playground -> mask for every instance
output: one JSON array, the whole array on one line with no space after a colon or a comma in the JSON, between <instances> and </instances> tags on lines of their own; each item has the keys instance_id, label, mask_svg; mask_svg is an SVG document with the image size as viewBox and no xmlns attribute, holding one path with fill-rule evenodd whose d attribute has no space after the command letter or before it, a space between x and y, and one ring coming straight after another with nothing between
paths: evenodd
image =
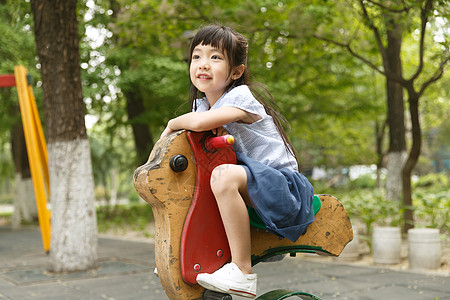
<instances>
[{"instance_id":1,"label":"playground","mask_svg":"<svg viewBox=\"0 0 450 300\"><path fill-rule=\"evenodd\" d=\"M450 295L448 270L449 246L444 243L441 267L432 271L421 270L411 271L408 266L407 247L403 242L401 249L401 258L399 263L386 265L375 264L372 257L363 259L352 257L343 252L339 240L330 239L331 243L320 239L322 228L327 230L327 238L340 235L346 232L333 231L329 224L322 220L320 216L326 212L331 198L320 196L322 204L316 216L316 221L306 234L298 240L296 244L262 238L263 243L254 241L254 256L257 261L266 258L262 254L270 256L284 252L299 253L298 257L288 257L278 262L261 262L255 266L255 270L265 275L261 281L258 293L264 295L278 291L281 295L267 299L283 299L282 295L295 294L302 299L377 299L381 296L388 299L444 299ZM174 294L167 282L161 281L154 272L158 258L169 266L173 275L169 278L169 282L173 281L172 277L181 276L179 264L172 264L180 258L164 262L165 257L171 258L161 247L155 247L158 243L158 236L171 242L171 249L179 247L179 228L172 232L164 233L164 226L158 226L160 233L156 234L154 226L150 234L157 237L156 242L153 238L145 237L137 238L123 232L113 235L99 235L97 267L83 272L52 273L47 270L47 256L41 247L40 228L32 227L15 230L3 225L0 229L2 235L1 260L0 277L0 297L7 299L133 299L150 296L152 300L167 299L167 292ZM167 152L167 157L174 157L173 153L182 153L189 157L187 145L169 146L173 139L177 145L187 133L181 132L168 139L169 143L160 142L171 150ZM318 256L310 252L326 252L333 254L336 250L338 258ZM271 244L274 252L259 252L258 247ZM325 220L339 221L336 206L333 215L326 215ZM137 174L148 174L144 165L136 170ZM180 295L189 292L190 287L183 284L179 290L185 290ZM201 139L203 134L190 133L194 140ZM204 140L209 145L216 143L215 138ZM160 265L158 275L163 276L165 271ZM169 185L169 191L179 189ZM139 188L139 175L135 179ZM177 225L176 219L168 222ZM177 203L177 198L172 198L172 203ZM151 156L150 162L158 162ZM176 167L167 165L168 170ZM165 182L175 182L169 178ZM155 190L153 194L157 196L159 192ZM242 299L234 295L232 299ZM163 176L160 170L157 176ZM343 222L340 228L346 228ZM313 298L301 298L306 295ZM150 164L149 169L156 169ZM345 237L344 244L349 242ZM158 207L154 213L158 215ZM176 257L177 253L169 254ZM151 183L152 179L144 181ZM310 240L309 235L315 236ZM203 240L207 244L211 241Z\"/></svg>"},{"instance_id":2,"label":"playground","mask_svg":"<svg viewBox=\"0 0 450 300\"><path fill-rule=\"evenodd\" d=\"M134 178L137 191L153 208L153 214L156 218L150 235L156 238L141 237L140 242L123 232L109 237L99 237L97 265L88 271L54 273L47 270L47 256L40 246L39 234L42 228L12 230L8 227L0 227L2 238L1 256L4 267L0 269L0 296L9 299L51 299L54 293L54 299L101 299L133 299L149 296L154 299L199 299L204 291L195 284L195 275L201 269L214 268L230 258L225 236L221 234L219 218L208 192L209 173L217 164L232 161L235 157L230 145L235 141L228 136L215 137L209 133L199 133L180 131L160 140L155 146L147 163L136 169ZM259 299L283 299L291 295L303 299L362 299L377 299L381 296L398 300L406 296L410 299L445 299L450 292L447 288L449 282L448 265L449 248L445 243L443 259L439 253L439 269L431 272L411 272L403 263L408 260L405 245L401 245L400 259L395 267L388 268L359 259L359 242L356 238L358 232L353 230L346 212L341 203L333 197L319 194L314 208L315 220L295 243L276 237L257 224L252 225L252 259L255 264L255 270L266 275L260 282ZM347 255L344 250L350 242L357 243L357 257ZM288 252L292 255L276 262L263 262L267 258ZM203 299L231 299L228 294L208 295L204 293ZM194 185L196 192L191 205L179 205L190 198ZM189 222L193 224L187 240L185 236L186 226ZM198 230L206 220L210 231ZM194 214L196 204L201 208L199 217ZM346 258L360 263L351 265L345 262ZM315 254L326 254L331 256L317 258ZM191 216L185 217L188 208Z\"/></svg>"}]
</instances>

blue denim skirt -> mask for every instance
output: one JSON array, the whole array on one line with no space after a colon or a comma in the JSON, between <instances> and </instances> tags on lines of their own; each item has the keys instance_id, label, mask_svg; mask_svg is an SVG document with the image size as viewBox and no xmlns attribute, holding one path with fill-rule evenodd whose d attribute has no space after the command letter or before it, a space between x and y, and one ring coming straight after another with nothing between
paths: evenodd
<instances>
[{"instance_id":1,"label":"blue denim skirt","mask_svg":"<svg viewBox=\"0 0 450 300\"><path fill-rule=\"evenodd\" d=\"M240 153L236 153L238 164L245 168L247 175L247 190L255 211L265 225L267 230L281 237L286 238L294 242L304 233L308 225L312 223L315 218L312 204L314 196L313 187L306 177L300 173L287 168L280 169L278 170L263 164Z\"/></svg>"}]
</instances>

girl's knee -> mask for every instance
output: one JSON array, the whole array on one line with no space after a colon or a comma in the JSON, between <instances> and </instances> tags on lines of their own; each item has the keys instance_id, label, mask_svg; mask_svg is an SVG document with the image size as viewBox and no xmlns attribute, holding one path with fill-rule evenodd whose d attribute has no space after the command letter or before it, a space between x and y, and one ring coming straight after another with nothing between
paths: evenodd
<instances>
[{"instance_id":1,"label":"girl's knee","mask_svg":"<svg viewBox=\"0 0 450 300\"><path fill-rule=\"evenodd\" d=\"M227 173L227 169L229 165L220 165L216 167L212 170L210 181L211 190L212 189L214 193L218 192L225 184L227 175L224 173Z\"/></svg>"},{"instance_id":2,"label":"girl's knee","mask_svg":"<svg viewBox=\"0 0 450 300\"><path fill-rule=\"evenodd\" d=\"M221 193L229 191L239 190L242 185L246 185L246 176L245 171L240 166L236 165L225 164L217 166L212 172L210 182L211 188L214 194Z\"/></svg>"}]
</instances>

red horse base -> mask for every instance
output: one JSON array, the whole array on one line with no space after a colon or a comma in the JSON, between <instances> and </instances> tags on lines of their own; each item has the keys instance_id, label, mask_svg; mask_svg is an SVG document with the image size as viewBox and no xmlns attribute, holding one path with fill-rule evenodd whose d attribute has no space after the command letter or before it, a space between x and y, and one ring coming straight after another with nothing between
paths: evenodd
<instances>
[{"instance_id":1,"label":"red horse base","mask_svg":"<svg viewBox=\"0 0 450 300\"><path fill-rule=\"evenodd\" d=\"M152 206L156 225L155 246L156 265L161 283L170 300L187 299L232 299L227 294L204 293L204 289L195 282L198 273L211 273L230 260L230 252L225 232L209 182L212 170L220 164L236 164L236 156L231 146L234 141L233 136L216 137L210 132L197 133L181 130L168 135L159 140L154 147L146 164L136 169L134 176L135 187L140 196ZM254 214L250 214L252 243L252 265L273 256L285 253L310 252L328 255L338 256L346 245L353 239L353 230L348 216L343 206L336 198L326 195L315 196L314 206L316 217L314 222L308 226L307 231L294 243L287 239L282 239L266 230ZM303 293L281 290L276 290L261 296L257 299L283 299L294 294L303 299L320 299L315 296Z\"/></svg>"}]
</instances>

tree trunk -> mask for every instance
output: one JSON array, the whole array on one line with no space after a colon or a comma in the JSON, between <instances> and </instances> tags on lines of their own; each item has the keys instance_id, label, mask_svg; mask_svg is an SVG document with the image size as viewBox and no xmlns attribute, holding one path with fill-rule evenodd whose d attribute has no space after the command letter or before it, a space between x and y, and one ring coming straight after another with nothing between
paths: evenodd
<instances>
[{"instance_id":1,"label":"tree trunk","mask_svg":"<svg viewBox=\"0 0 450 300\"><path fill-rule=\"evenodd\" d=\"M31 177L23 178L21 173L15 173L14 204L14 209L13 214L11 220L11 224L13 229L19 229L21 226L22 219L28 222L33 222L37 217L37 210L33 184Z\"/></svg>"},{"instance_id":2,"label":"tree trunk","mask_svg":"<svg viewBox=\"0 0 450 300\"><path fill-rule=\"evenodd\" d=\"M18 123L12 127L11 143L11 147L15 168L15 180L14 203L14 211L12 217L12 227L17 230L20 227L22 218L28 222L32 222L37 216L37 210L33 185L32 185L30 168L27 153L22 123ZM18 113L20 109L16 108L16 113Z\"/></svg>"},{"instance_id":3,"label":"tree trunk","mask_svg":"<svg viewBox=\"0 0 450 300\"><path fill-rule=\"evenodd\" d=\"M398 201L399 205L401 203L402 195L402 170L405 162L407 158L407 154L406 150L401 152L390 152L387 154L386 165L387 172L386 179L386 199L393 201Z\"/></svg>"},{"instance_id":4,"label":"tree trunk","mask_svg":"<svg viewBox=\"0 0 450 300\"><path fill-rule=\"evenodd\" d=\"M144 164L147 160L152 149L154 144L153 142L153 138L147 125L139 121L139 117L145 110L145 109L141 95L135 91L124 91L126 99L127 107L128 119L132 127L133 135L137 153L138 164Z\"/></svg>"},{"instance_id":5,"label":"tree trunk","mask_svg":"<svg viewBox=\"0 0 450 300\"><path fill-rule=\"evenodd\" d=\"M97 248L97 225L94 201L94 187L89 143L84 122L85 106L83 101L79 60L79 43L77 13L77 0L60 1L52 0L32 0L31 3L34 19L36 47L41 68L44 102L44 109L47 133L50 180L50 200L52 208L52 233L50 255L51 270L56 272L86 270L96 266Z\"/></svg>"},{"instance_id":6,"label":"tree trunk","mask_svg":"<svg viewBox=\"0 0 450 300\"><path fill-rule=\"evenodd\" d=\"M386 76L387 102L388 114L387 118L389 127L389 145L387 169L386 192L388 200L397 200L400 204L402 187L402 174L401 172L406 154L406 145L404 117L403 87L398 83ZM402 28L400 24L396 22L391 15L386 15L386 21L388 43L386 49L386 61L384 61L384 65L387 71L402 77L402 68L400 55L402 39Z\"/></svg>"},{"instance_id":7,"label":"tree trunk","mask_svg":"<svg viewBox=\"0 0 450 300\"><path fill-rule=\"evenodd\" d=\"M383 162L385 154L383 150L383 144L385 133L386 125L386 121L383 121L381 125L378 120L377 120L375 124L376 138L376 143L377 163L376 180L376 184L377 188L381 188L381 171L383 166Z\"/></svg>"},{"instance_id":8,"label":"tree trunk","mask_svg":"<svg viewBox=\"0 0 450 300\"><path fill-rule=\"evenodd\" d=\"M421 150L421 130L419 116L419 110L418 106L419 96L414 90L412 83L408 88L408 98L412 129L412 146L407 160L402 171L403 187L403 205L405 206L404 215L405 224L404 228L404 232L407 232L407 230L414 227L414 219L412 205L412 195L411 178L412 172L418 160Z\"/></svg>"},{"instance_id":9,"label":"tree trunk","mask_svg":"<svg viewBox=\"0 0 450 300\"><path fill-rule=\"evenodd\" d=\"M94 206L94 188L91 164L89 140L85 139L76 139L78 140L56 142L49 144L49 167L51 188L52 210L52 235L50 255L52 270L56 272L85 270L96 267L97 247L97 231L96 214Z\"/></svg>"}]
</instances>

